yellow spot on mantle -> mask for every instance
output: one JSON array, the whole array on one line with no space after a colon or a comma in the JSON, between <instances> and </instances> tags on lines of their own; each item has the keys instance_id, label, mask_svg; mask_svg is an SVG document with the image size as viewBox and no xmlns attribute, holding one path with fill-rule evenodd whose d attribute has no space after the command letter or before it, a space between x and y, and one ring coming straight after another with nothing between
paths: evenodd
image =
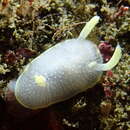
<instances>
[{"instance_id":1,"label":"yellow spot on mantle","mask_svg":"<svg viewBox=\"0 0 130 130\"><path fill-rule=\"evenodd\" d=\"M45 87L46 83L46 80L44 76L40 75L36 75L34 76L36 84L41 87Z\"/></svg>"}]
</instances>

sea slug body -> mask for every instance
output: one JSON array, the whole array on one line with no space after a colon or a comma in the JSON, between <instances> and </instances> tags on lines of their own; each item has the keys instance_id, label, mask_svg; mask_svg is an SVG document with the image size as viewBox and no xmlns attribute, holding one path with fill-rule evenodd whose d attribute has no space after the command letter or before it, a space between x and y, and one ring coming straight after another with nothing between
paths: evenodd
<instances>
[{"instance_id":1,"label":"sea slug body","mask_svg":"<svg viewBox=\"0 0 130 130\"><path fill-rule=\"evenodd\" d=\"M85 39L87 36L98 22L99 20L99 16L95 16L88 22L87 22L85 26L81 32L78 38L76 38L64 41L59 43L53 47L44 52L27 65L27 67L24 72L20 75L16 82L15 90L15 95L17 100L24 106L31 109L35 109L44 108L49 106L52 104L60 102L70 98L75 95L84 91L91 87L93 87L100 79L102 75L102 72L110 69L114 67L118 62L121 56L121 49L119 45L117 47L112 57L108 63L104 64L103 63L102 57L97 47L94 43L90 41Z\"/></svg>"}]
</instances>

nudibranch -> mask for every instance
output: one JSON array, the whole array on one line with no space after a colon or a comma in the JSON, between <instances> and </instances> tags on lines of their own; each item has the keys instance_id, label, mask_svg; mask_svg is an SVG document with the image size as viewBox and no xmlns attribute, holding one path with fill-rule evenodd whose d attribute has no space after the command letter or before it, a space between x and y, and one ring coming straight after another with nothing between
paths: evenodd
<instances>
[{"instance_id":1,"label":"nudibranch","mask_svg":"<svg viewBox=\"0 0 130 130\"><path fill-rule=\"evenodd\" d=\"M21 75L18 78L15 85L14 91L16 98L20 104L21 104L25 107L31 109L35 109L44 108L56 103L66 100L72 97L77 94L82 92L94 86L100 79L104 70L105 71L112 69L118 63L120 59L122 54L120 46L118 44L113 55L110 60L106 63L103 63L102 57L100 52L98 48L92 41L86 40L85 40L91 31L99 21L100 17L99 16L95 16L88 22L87 22L85 26L81 32L78 38L71 39L63 41L50 48L37 57L25 67L25 69Z\"/></svg>"}]
</instances>

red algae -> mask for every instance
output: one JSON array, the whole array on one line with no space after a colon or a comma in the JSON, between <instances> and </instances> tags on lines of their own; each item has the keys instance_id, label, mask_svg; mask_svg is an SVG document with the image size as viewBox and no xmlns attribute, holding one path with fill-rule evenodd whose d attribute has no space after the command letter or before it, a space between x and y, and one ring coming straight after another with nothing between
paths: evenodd
<instances>
[{"instance_id":1,"label":"red algae","mask_svg":"<svg viewBox=\"0 0 130 130\"><path fill-rule=\"evenodd\" d=\"M5 53L4 57L4 61L8 64L14 64L20 60L20 59L24 58L28 59L26 58L30 58L36 55L36 52L26 48L19 48L21 49L16 49L16 51L12 51L10 50Z\"/></svg>"},{"instance_id":2,"label":"red algae","mask_svg":"<svg viewBox=\"0 0 130 130\"><path fill-rule=\"evenodd\" d=\"M21 56L26 58L30 58L35 55L36 55L36 51L31 50L27 48L20 48L16 50L16 56Z\"/></svg>"},{"instance_id":3,"label":"red algae","mask_svg":"<svg viewBox=\"0 0 130 130\"><path fill-rule=\"evenodd\" d=\"M107 43L109 42L101 41L99 45L98 46L99 49L103 57L104 62L110 61L109 60L111 57L114 50L114 49L111 44Z\"/></svg>"}]
</instances>

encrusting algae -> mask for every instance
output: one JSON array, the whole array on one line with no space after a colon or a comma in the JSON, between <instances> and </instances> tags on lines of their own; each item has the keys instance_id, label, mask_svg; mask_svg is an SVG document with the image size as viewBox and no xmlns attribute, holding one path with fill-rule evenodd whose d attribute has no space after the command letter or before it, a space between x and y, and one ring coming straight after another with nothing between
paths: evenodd
<instances>
[{"instance_id":1,"label":"encrusting algae","mask_svg":"<svg viewBox=\"0 0 130 130\"><path fill-rule=\"evenodd\" d=\"M0 3L0 94L3 92L2 88L6 88L7 84L11 79L16 78L22 71L25 65L33 59L42 52L59 42L66 39L77 37L79 33L83 27L86 21L95 15L99 15L101 19L98 25L88 38L98 44L102 42L106 42L114 48L118 42L121 46L123 51L123 56L119 64L115 68L110 71L105 73L101 81L93 88L69 100L51 107L58 112L59 116L59 122L65 130L92 130L96 129L105 130L126 130L130 129L130 37L129 39L130 31L130 0L117 0L113 1L107 0L63 0L44 0L46 1L38 0L30 0L26 1L22 0L18 1L12 0L1 0ZM0 129L3 130L2 124L0 124ZM107 54L103 54L104 56Z\"/></svg>"}]
</instances>

